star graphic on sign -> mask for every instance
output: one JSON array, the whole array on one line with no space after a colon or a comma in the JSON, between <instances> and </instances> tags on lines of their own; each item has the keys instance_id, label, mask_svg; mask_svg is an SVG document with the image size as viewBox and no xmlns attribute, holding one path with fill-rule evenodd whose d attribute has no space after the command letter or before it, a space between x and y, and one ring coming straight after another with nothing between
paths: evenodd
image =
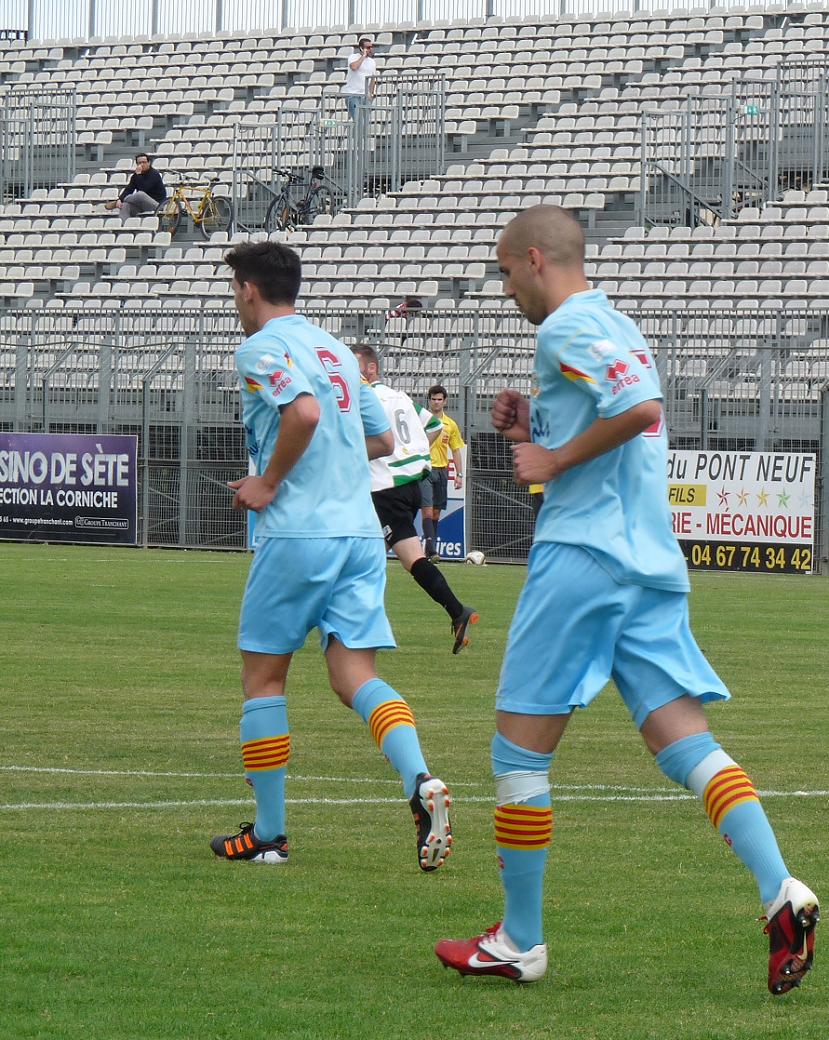
<instances>
[{"instance_id":1,"label":"star graphic on sign","mask_svg":"<svg viewBox=\"0 0 829 1040\"><path fill-rule=\"evenodd\" d=\"M764 506L768 504L768 494L764 489L757 494L758 500L758 505Z\"/></svg>"},{"instance_id":2,"label":"star graphic on sign","mask_svg":"<svg viewBox=\"0 0 829 1040\"><path fill-rule=\"evenodd\" d=\"M788 508L789 504L790 495L784 492L779 492L777 498L778 496L778 503L780 507Z\"/></svg>"},{"instance_id":3,"label":"star graphic on sign","mask_svg":"<svg viewBox=\"0 0 829 1040\"><path fill-rule=\"evenodd\" d=\"M729 507L729 503L728 499L729 493L722 489L718 493L719 505L722 507L727 508Z\"/></svg>"},{"instance_id":4,"label":"star graphic on sign","mask_svg":"<svg viewBox=\"0 0 829 1040\"><path fill-rule=\"evenodd\" d=\"M804 491L801 496L800 502L799 504L801 509L810 509L813 505L813 497L812 493L808 491Z\"/></svg>"},{"instance_id":5,"label":"star graphic on sign","mask_svg":"<svg viewBox=\"0 0 829 1040\"><path fill-rule=\"evenodd\" d=\"M746 490L741 490L738 494L738 503L742 506L748 505L749 494Z\"/></svg>"}]
</instances>

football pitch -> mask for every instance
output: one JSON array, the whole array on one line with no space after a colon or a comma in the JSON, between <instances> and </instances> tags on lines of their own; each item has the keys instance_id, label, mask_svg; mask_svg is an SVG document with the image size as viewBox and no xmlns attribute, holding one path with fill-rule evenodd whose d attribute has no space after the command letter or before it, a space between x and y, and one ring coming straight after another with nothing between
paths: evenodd
<instances>
[{"instance_id":1,"label":"football pitch","mask_svg":"<svg viewBox=\"0 0 829 1040\"><path fill-rule=\"evenodd\" d=\"M3 544L0 619L0 1037L74 1040L204 1040L287 1038L322 1040L542 1040L825 1040L829 1032L829 948L819 929L815 967L801 990L775 999L766 990L767 949L754 882L712 829L699 804L659 774L611 688L574 720L552 767L555 833L547 870L545 925L552 969L544 981L525 987L445 972L431 950L439 937L469 937L499 919L502 903L494 852L489 758L494 696L507 629L524 573L522 568L447 565L444 570L459 597L482 612L470 648L453 658L447 617L396 564L390 565L387 604L400 649L379 655L379 673L406 696L414 711L429 766L453 791L456 846L444 869L426 876L417 869L412 820L397 779L372 742L366 727L329 691L315 633L295 661L287 692L293 749L288 780L290 863L280 868L217 861L207 840L253 817L253 802L242 780L237 730L241 702L235 625L249 558L233 554ZM829 903L829 711L829 582L819 577L700 574L694 577L690 611L697 639L733 693L732 702L710 708L711 729L760 790L790 869Z\"/></svg>"}]
</instances>

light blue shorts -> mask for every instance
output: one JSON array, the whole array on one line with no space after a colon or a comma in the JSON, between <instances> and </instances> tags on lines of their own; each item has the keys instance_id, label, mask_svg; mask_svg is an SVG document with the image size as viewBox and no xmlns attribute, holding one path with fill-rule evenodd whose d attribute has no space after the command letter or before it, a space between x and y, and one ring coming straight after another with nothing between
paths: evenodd
<instances>
[{"instance_id":1,"label":"light blue shorts","mask_svg":"<svg viewBox=\"0 0 829 1040\"><path fill-rule=\"evenodd\" d=\"M271 654L290 653L302 648L309 632L316 627L320 632L322 649L326 650L330 636L335 636L345 647L353 649L392 648L397 646L383 607L386 578L386 554L383 538L265 538L259 542L254 554L241 607L238 645L241 650Z\"/></svg>"},{"instance_id":2,"label":"light blue shorts","mask_svg":"<svg viewBox=\"0 0 829 1040\"><path fill-rule=\"evenodd\" d=\"M612 677L634 722L639 729L651 712L688 693L702 702L727 699L731 696L698 647L689 628L687 594L616 583L585 549L565 543L535 543L529 558L528 575L512 621L496 701L498 710L522 714L559 715L589 704Z\"/></svg>"}]
</instances>

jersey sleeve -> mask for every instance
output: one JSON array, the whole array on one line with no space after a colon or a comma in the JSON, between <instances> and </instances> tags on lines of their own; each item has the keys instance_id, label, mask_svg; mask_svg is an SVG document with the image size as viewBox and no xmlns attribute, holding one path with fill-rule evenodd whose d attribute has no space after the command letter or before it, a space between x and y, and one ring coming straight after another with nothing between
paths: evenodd
<instances>
[{"instance_id":1,"label":"jersey sleeve","mask_svg":"<svg viewBox=\"0 0 829 1040\"><path fill-rule=\"evenodd\" d=\"M608 339L606 333L573 323L555 329L546 336L544 345L549 353L553 368L576 388L592 398L599 418L612 418L645 401L663 398L651 356L644 341L633 346Z\"/></svg>"},{"instance_id":2,"label":"jersey sleeve","mask_svg":"<svg viewBox=\"0 0 829 1040\"><path fill-rule=\"evenodd\" d=\"M422 406L412 402L421 424L423 428L428 435L441 428L442 424L439 418L433 414L430 410Z\"/></svg>"},{"instance_id":3,"label":"jersey sleeve","mask_svg":"<svg viewBox=\"0 0 829 1040\"><path fill-rule=\"evenodd\" d=\"M258 351L243 351L237 354L237 366L244 389L259 396L262 401L275 410L279 410L303 394L315 396L312 386L292 359L289 352L271 340L265 349Z\"/></svg>"},{"instance_id":4,"label":"jersey sleeve","mask_svg":"<svg viewBox=\"0 0 829 1040\"><path fill-rule=\"evenodd\" d=\"M449 438L449 446L452 451L461 450L465 445L458 426L453 420L450 427Z\"/></svg>"},{"instance_id":5,"label":"jersey sleeve","mask_svg":"<svg viewBox=\"0 0 829 1040\"><path fill-rule=\"evenodd\" d=\"M375 436L386 432L391 429L388 418L377 394L368 383L360 383L360 412L364 430L365 436Z\"/></svg>"}]
</instances>

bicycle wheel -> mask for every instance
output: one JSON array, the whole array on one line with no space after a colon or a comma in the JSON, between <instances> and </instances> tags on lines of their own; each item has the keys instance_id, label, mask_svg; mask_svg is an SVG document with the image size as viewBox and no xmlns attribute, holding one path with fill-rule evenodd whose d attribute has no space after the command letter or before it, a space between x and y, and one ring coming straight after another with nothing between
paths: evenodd
<instances>
[{"instance_id":1,"label":"bicycle wheel","mask_svg":"<svg viewBox=\"0 0 829 1040\"><path fill-rule=\"evenodd\" d=\"M269 233L278 230L285 230L294 227L297 222L296 214L284 193L272 201L266 214L264 227Z\"/></svg>"},{"instance_id":2,"label":"bicycle wheel","mask_svg":"<svg viewBox=\"0 0 829 1040\"><path fill-rule=\"evenodd\" d=\"M168 231L172 238L175 234L181 220L182 214L182 207L180 202L174 197L170 197L159 203L156 212L158 219L158 226L160 231Z\"/></svg>"},{"instance_id":3,"label":"bicycle wheel","mask_svg":"<svg viewBox=\"0 0 829 1040\"><path fill-rule=\"evenodd\" d=\"M229 229L232 222L232 208L230 202L227 198L219 196L211 196L207 203L199 224L203 236L208 240L213 231L225 231Z\"/></svg>"},{"instance_id":4,"label":"bicycle wheel","mask_svg":"<svg viewBox=\"0 0 829 1040\"><path fill-rule=\"evenodd\" d=\"M329 214L333 213L333 198L327 188L323 187L319 187L308 199L305 208L303 223L312 224L317 216L321 214Z\"/></svg>"}]
</instances>

